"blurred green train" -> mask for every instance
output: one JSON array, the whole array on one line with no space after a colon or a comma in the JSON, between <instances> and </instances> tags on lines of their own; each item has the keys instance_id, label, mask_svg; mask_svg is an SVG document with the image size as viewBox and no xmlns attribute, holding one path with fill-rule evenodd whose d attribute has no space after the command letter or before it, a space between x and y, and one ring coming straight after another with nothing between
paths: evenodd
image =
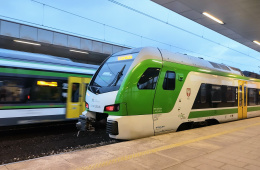
<instances>
[{"instance_id":1,"label":"blurred green train","mask_svg":"<svg viewBox=\"0 0 260 170\"><path fill-rule=\"evenodd\" d=\"M88 87L86 98L86 112L81 116L77 125L80 130L91 129L91 124L101 117L107 117L107 131L111 138L122 139L133 139L165 133L188 128L197 123L206 123L211 124L225 122L252 117L260 115L260 76L256 74L251 74L251 77L246 77L239 69L190 56L170 52L156 48L148 47L144 48L132 49L114 54L103 63L94 75ZM251 72L243 72L249 74Z\"/></svg>"},{"instance_id":2,"label":"blurred green train","mask_svg":"<svg viewBox=\"0 0 260 170\"><path fill-rule=\"evenodd\" d=\"M56 121L77 118L85 109L85 99L86 87L95 71L97 70L98 66L73 62L69 59L40 54L29 53L3 49L0 49L0 126L16 125L34 123Z\"/></svg>"}]
</instances>

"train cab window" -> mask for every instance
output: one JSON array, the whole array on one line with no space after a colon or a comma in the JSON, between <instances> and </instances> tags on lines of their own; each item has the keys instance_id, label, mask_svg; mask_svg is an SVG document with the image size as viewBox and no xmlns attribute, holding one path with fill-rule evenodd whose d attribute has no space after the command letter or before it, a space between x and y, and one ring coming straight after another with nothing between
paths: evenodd
<instances>
[{"instance_id":1,"label":"train cab window","mask_svg":"<svg viewBox=\"0 0 260 170\"><path fill-rule=\"evenodd\" d=\"M138 89L155 89L158 78L158 77L160 70L159 68L148 68L143 74L140 79L137 85L138 87Z\"/></svg>"},{"instance_id":2,"label":"train cab window","mask_svg":"<svg viewBox=\"0 0 260 170\"><path fill-rule=\"evenodd\" d=\"M56 102L61 101L61 89L58 85L58 82L50 80L37 80L35 85L32 90L32 101L37 102Z\"/></svg>"},{"instance_id":3,"label":"train cab window","mask_svg":"<svg viewBox=\"0 0 260 170\"><path fill-rule=\"evenodd\" d=\"M257 103L257 89L250 89L252 88L248 89L248 105L251 106L258 104Z\"/></svg>"},{"instance_id":4,"label":"train cab window","mask_svg":"<svg viewBox=\"0 0 260 170\"><path fill-rule=\"evenodd\" d=\"M165 76L163 84L163 89L166 90L174 90L175 88L175 72L171 71L167 71L165 75Z\"/></svg>"},{"instance_id":5,"label":"train cab window","mask_svg":"<svg viewBox=\"0 0 260 170\"><path fill-rule=\"evenodd\" d=\"M80 84L78 83L73 83L72 85L72 89L71 102L79 102L79 90Z\"/></svg>"},{"instance_id":6,"label":"train cab window","mask_svg":"<svg viewBox=\"0 0 260 170\"><path fill-rule=\"evenodd\" d=\"M221 90L221 86L217 85L212 85L211 88L211 102L214 103L221 103L222 101L222 96L221 93L222 95Z\"/></svg>"}]
</instances>

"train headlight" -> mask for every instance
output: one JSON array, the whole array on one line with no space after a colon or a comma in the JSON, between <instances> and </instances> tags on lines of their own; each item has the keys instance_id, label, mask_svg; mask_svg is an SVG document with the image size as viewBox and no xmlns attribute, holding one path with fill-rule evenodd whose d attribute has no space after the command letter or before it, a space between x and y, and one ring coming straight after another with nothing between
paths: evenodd
<instances>
[{"instance_id":1,"label":"train headlight","mask_svg":"<svg viewBox=\"0 0 260 170\"><path fill-rule=\"evenodd\" d=\"M89 105L86 101L86 108L89 109Z\"/></svg>"},{"instance_id":2,"label":"train headlight","mask_svg":"<svg viewBox=\"0 0 260 170\"><path fill-rule=\"evenodd\" d=\"M115 111L119 111L120 107L120 105L118 104L113 105L105 106L104 111L112 111L110 112Z\"/></svg>"}]
</instances>

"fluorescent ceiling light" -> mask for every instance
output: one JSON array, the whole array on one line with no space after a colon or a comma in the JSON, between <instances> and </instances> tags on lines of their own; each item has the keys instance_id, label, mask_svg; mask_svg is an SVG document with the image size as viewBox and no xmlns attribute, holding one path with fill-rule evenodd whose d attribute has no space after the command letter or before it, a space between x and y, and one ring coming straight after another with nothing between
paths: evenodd
<instances>
[{"instance_id":1,"label":"fluorescent ceiling light","mask_svg":"<svg viewBox=\"0 0 260 170\"><path fill-rule=\"evenodd\" d=\"M224 22L217 18L206 12L203 12L202 14L217 22L221 24L224 24Z\"/></svg>"},{"instance_id":2,"label":"fluorescent ceiling light","mask_svg":"<svg viewBox=\"0 0 260 170\"><path fill-rule=\"evenodd\" d=\"M255 40L253 42L257 44L258 45L260 45L260 42Z\"/></svg>"},{"instance_id":3,"label":"fluorescent ceiling light","mask_svg":"<svg viewBox=\"0 0 260 170\"><path fill-rule=\"evenodd\" d=\"M41 44L37 43L30 42L26 41L16 40L13 41L26 44L34 45L41 46Z\"/></svg>"},{"instance_id":4,"label":"fluorescent ceiling light","mask_svg":"<svg viewBox=\"0 0 260 170\"><path fill-rule=\"evenodd\" d=\"M69 51L74 52L86 54L90 54L88 52L84 51L72 50Z\"/></svg>"}]
</instances>

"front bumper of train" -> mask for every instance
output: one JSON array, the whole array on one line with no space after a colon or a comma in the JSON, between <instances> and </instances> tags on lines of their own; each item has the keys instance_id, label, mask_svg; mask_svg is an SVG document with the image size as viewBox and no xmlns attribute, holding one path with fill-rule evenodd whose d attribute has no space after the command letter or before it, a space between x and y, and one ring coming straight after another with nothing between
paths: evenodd
<instances>
[{"instance_id":1,"label":"front bumper of train","mask_svg":"<svg viewBox=\"0 0 260 170\"><path fill-rule=\"evenodd\" d=\"M109 115L107 119L107 123L106 130L110 137L116 139L122 139L127 140L141 138L151 136L155 135L154 134L153 122L152 115L143 115L123 116L111 116Z\"/></svg>"}]
</instances>

